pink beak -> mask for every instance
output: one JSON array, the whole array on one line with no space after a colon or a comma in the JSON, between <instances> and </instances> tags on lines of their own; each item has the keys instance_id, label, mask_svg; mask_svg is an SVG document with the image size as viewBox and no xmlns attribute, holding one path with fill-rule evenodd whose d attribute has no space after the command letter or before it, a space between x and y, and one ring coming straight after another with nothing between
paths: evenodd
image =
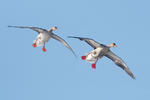
<instances>
[{"instance_id":1,"label":"pink beak","mask_svg":"<svg viewBox=\"0 0 150 100\"><path fill-rule=\"evenodd\" d=\"M114 45L114 47L117 47L117 45Z\"/></svg>"}]
</instances>

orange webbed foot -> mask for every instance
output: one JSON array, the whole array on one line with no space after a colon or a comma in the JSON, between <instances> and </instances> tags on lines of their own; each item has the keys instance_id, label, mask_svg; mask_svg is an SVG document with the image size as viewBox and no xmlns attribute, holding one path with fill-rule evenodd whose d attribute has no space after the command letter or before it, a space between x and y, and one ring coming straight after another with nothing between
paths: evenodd
<instances>
[{"instance_id":1,"label":"orange webbed foot","mask_svg":"<svg viewBox=\"0 0 150 100\"><path fill-rule=\"evenodd\" d=\"M82 56L81 58L82 60L86 60L86 56Z\"/></svg>"},{"instance_id":2,"label":"orange webbed foot","mask_svg":"<svg viewBox=\"0 0 150 100\"><path fill-rule=\"evenodd\" d=\"M47 51L46 48L42 48L42 51L45 52Z\"/></svg>"},{"instance_id":3,"label":"orange webbed foot","mask_svg":"<svg viewBox=\"0 0 150 100\"><path fill-rule=\"evenodd\" d=\"M32 44L32 45L34 48L37 47L36 43Z\"/></svg>"},{"instance_id":4,"label":"orange webbed foot","mask_svg":"<svg viewBox=\"0 0 150 100\"><path fill-rule=\"evenodd\" d=\"M95 69L96 69L96 64L94 64L96 63L92 64L92 68Z\"/></svg>"}]
</instances>

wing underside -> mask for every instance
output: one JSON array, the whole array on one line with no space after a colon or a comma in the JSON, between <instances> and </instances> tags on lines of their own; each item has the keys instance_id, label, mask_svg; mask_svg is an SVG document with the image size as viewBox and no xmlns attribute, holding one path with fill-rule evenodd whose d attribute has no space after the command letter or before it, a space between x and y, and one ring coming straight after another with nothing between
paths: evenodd
<instances>
[{"instance_id":1,"label":"wing underside","mask_svg":"<svg viewBox=\"0 0 150 100\"><path fill-rule=\"evenodd\" d=\"M129 75L134 79L135 79L134 75L133 74L129 69L128 67L122 59L113 53L114 52L109 51L105 56L112 60L115 64L124 70L125 70L125 72Z\"/></svg>"},{"instance_id":2,"label":"wing underside","mask_svg":"<svg viewBox=\"0 0 150 100\"><path fill-rule=\"evenodd\" d=\"M46 30L41 28L29 26L8 26L8 27L21 28L26 28L31 29L39 33L42 33L44 31L48 31Z\"/></svg>"},{"instance_id":3,"label":"wing underside","mask_svg":"<svg viewBox=\"0 0 150 100\"><path fill-rule=\"evenodd\" d=\"M92 39L88 38L78 37L70 36L67 38L76 38L82 41L84 41L89 44L89 45L95 49L98 47L101 47L103 45L99 43Z\"/></svg>"},{"instance_id":4,"label":"wing underside","mask_svg":"<svg viewBox=\"0 0 150 100\"><path fill-rule=\"evenodd\" d=\"M76 56L76 55L72 49L66 41L60 37L55 34L51 34L52 38L53 38L57 40L60 42L66 47L70 50L71 50L72 53Z\"/></svg>"}]
</instances>

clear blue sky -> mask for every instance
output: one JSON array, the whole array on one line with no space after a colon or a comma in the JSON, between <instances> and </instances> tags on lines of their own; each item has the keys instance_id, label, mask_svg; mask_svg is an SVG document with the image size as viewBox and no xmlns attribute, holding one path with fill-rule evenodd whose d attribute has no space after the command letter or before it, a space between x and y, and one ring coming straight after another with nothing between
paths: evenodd
<instances>
[{"instance_id":1,"label":"clear blue sky","mask_svg":"<svg viewBox=\"0 0 150 100\"><path fill-rule=\"evenodd\" d=\"M0 67L0 100L150 100L150 57L150 44L150 9L150 0L0 0L0 31L1 37L0 41L1 45L0 60L1 60ZM111 50L123 59L127 64L136 77L136 80L132 80L125 72L118 67L110 60L105 57L98 61L96 70L91 69L91 64L81 60L80 57L93 49L85 43L75 39L70 39L66 36L75 36L90 37L101 43L106 44L114 42L118 45L118 48L112 48ZM27 29L8 28L7 25L13 25L34 26L48 29L53 26L57 26L59 30L54 32L58 35L65 39L75 51L79 58L75 58L71 52L60 43L52 39L46 44L47 52L43 54L41 47L35 48L32 47L33 40L36 38L37 33L31 30Z\"/></svg>"}]
</instances>

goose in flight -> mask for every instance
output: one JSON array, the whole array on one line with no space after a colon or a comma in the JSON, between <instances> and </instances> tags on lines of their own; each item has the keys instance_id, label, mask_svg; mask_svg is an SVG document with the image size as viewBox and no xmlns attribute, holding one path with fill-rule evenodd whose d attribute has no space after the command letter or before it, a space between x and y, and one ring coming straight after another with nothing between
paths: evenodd
<instances>
[{"instance_id":1,"label":"goose in flight","mask_svg":"<svg viewBox=\"0 0 150 100\"><path fill-rule=\"evenodd\" d=\"M115 43L112 43L107 46L103 44L101 44L92 39L88 38L84 38L80 37L69 36L68 38L76 38L82 41L84 41L90 45L90 46L94 48L94 50L93 50L84 56L81 57L82 60L85 60L91 63L94 63L92 64L92 68L94 68L95 70L96 66L96 62L99 61L97 60L103 57L104 56L105 56L110 59L118 66L121 68L129 75L134 79L135 79L134 75L132 73L129 69L128 67L122 59L113 53L110 49L112 47L117 47Z\"/></svg>"},{"instance_id":2,"label":"goose in flight","mask_svg":"<svg viewBox=\"0 0 150 100\"><path fill-rule=\"evenodd\" d=\"M51 28L48 30L36 27L28 26L7 26L9 27L22 28L26 28L31 29L37 32L38 32L38 34L36 38L37 39L33 41L35 42L32 44L33 47L42 46L44 47L42 48L43 52L46 52L47 51L45 47L45 43L49 41L49 39L53 38L54 39L59 41L60 42L66 47L70 50L71 50L71 52L75 55L74 51L72 49L65 40L64 40L52 32L58 29L57 28L56 26Z\"/></svg>"}]
</instances>

